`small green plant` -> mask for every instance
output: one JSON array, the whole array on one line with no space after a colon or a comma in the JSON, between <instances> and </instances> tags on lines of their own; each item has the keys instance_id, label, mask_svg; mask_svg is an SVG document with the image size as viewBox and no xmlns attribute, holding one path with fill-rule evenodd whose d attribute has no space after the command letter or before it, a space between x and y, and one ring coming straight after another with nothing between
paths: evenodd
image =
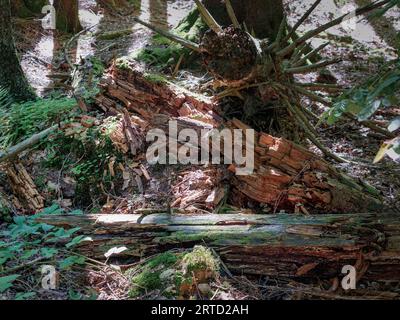
<instances>
[{"instance_id":1,"label":"small green plant","mask_svg":"<svg viewBox=\"0 0 400 320\"><path fill-rule=\"evenodd\" d=\"M211 251L203 246L195 246L192 252L186 254L182 260L183 272L187 275L191 275L196 272L203 271L207 272L210 276L214 276L218 271L218 264L215 259Z\"/></svg>"},{"instance_id":2,"label":"small green plant","mask_svg":"<svg viewBox=\"0 0 400 320\"><path fill-rule=\"evenodd\" d=\"M132 282L132 288L129 295L133 298L137 298L145 294L149 295L153 293L168 298L175 298L183 296L188 297L192 296L195 292L196 284L206 283L216 278L219 270L219 263L210 250L202 246L195 246L193 250L182 253L165 252L160 254L141 265L127 272L127 276L133 273Z\"/></svg>"},{"instance_id":3,"label":"small green plant","mask_svg":"<svg viewBox=\"0 0 400 320\"><path fill-rule=\"evenodd\" d=\"M359 121L363 121L367 120L375 114L378 109L390 107L399 103L397 96L400 91L400 59L397 59L385 67L383 72L366 80L363 84L346 92L335 101L332 108L327 111L323 116L327 123L332 125L337 121L345 114L350 114L356 117ZM375 163L381 161L386 154L394 160L400 160L400 135L398 137L383 143L374 160ZM397 132L400 128L400 118L398 116L388 125L388 132Z\"/></svg>"}]
</instances>

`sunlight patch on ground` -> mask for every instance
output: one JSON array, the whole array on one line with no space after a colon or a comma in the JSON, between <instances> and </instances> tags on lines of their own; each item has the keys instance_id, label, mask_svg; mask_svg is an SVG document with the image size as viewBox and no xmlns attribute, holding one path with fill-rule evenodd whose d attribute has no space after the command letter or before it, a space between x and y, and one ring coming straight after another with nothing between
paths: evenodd
<instances>
[{"instance_id":1,"label":"sunlight patch on ground","mask_svg":"<svg viewBox=\"0 0 400 320\"><path fill-rule=\"evenodd\" d=\"M95 54L95 49L93 48L93 44L95 40L93 34L97 31L98 25L103 17L104 16L100 13L95 14L94 9L96 8L97 4L95 0L80 1L79 16L81 24L84 29L94 26L87 32L80 35L77 41L77 47L76 62L79 62L81 57L84 58L91 55Z\"/></svg>"},{"instance_id":2,"label":"sunlight patch on ground","mask_svg":"<svg viewBox=\"0 0 400 320\"><path fill-rule=\"evenodd\" d=\"M53 59L54 49L54 37L52 31L45 31L42 36L42 37L33 50L23 55L21 61L21 65L27 77L30 84L36 89L39 96L42 95L45 88L50 85L52 81L47 77L51 72L51 64Z\"/></svg>"}]
</instances>

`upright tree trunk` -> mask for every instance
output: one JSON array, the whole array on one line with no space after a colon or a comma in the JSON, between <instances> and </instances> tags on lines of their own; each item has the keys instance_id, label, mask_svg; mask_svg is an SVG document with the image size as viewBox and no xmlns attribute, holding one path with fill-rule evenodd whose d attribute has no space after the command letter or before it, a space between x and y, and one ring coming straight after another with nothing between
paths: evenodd
<instances>
[{"instance_id":1,"label":"upright tree trunk","mask_svg":"<svg viewBox=\"0 0 400 320\"><path fill-rule=\"evenodd\" d=\"M278 32L280 24L284 16L282 0L253 0L249 1L237 0L231 0L233 9L240 24L245 24L249 32L256 35L259 38L269 38L271 41L274 40ZM220 25L224 26L228 26L232 24L226 9L225 0L203 0L204 5L205 5Z\"/></svg>"},{"instance_id":2,"label":"upright tree trunk","mask_svg":"<svg viewBox=\"0 0 400 320\"><path fill-rule=\"evenodd\" d=\"M0 86L8 89L15 100L20 101L34 99L35 96L26 79L17 56L14 41L12 34L11 11L10 0L0 0Z\"/></svg>"},{"instance_id":3,"label":"upright tree trunk","mask_svg":"<svg viewBox=\"0 0 400 320\"><path fill-rule=\"evenodd\" d=\"M12 14L13 16L17 16L22 18L31 17L41 13L43 6L47 5L49 2L46 0L14 0L12 1L11 2L11 8Z\"/></svg>"},{"instance_id":4,"label":"upright tree trunk","mask_svg":"<svg viewBox=\"0 0 400 320\"><path fill-rule=\"evenodd\" d=\"M57 20L56 24L58 30L69 33L75 33L79 32L82 28L79 19L79 5L77 0L54 0L54 6L56 10L57 16Z\"/></svg>"}]
</instances>

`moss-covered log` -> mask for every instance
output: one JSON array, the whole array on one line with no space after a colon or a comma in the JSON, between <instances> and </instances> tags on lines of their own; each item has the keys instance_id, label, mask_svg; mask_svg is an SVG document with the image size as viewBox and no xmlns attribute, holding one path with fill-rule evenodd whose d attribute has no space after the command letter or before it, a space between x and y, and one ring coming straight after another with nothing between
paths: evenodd
<instances>
[{"instance_id":1,"label":"moss-covered log","mask_svg":"<svg viewBox=\"0 0 400 320\"><path fill-rule=\"evenodd\" d=\"M239 214L194 216L190 215L153 214L149 215L87 215L77 216L59 215L41 216L39 221L66 228L82 227L80 232L92 238L80 244L78 248L83 254L100 259L104 259L104 254L111 248L124 246L128 249L120 254L119 258L141 258L173 248L182 248L191 247L195 244L206 244L215 249L231 271L237 274L264 275L279 277L330 279L339 275L344 265L357 265L357 268L364 269L364 278L372 280L398 280L400 275L400 226L397 214L387 214L379 215L373 214L304 216L283 214L275 215L249 215Z\"/></svg>"}]
</instances>

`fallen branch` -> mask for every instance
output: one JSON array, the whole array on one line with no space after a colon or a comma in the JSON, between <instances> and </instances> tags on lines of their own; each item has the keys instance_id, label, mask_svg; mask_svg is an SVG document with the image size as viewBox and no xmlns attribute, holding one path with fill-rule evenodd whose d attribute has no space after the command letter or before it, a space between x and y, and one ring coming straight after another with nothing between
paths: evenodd
<instances>
[{"instance_id":1,"label":"fallen branch","mask_svg":"<svg viewBox=\"0 0 400 320\"><path fill-rule=\"evenodd\" d=\"M14 146L9 148L2 152L0 152L0 163L4 162L13 158L14 158L22 152L30 148L40 142L41 140L49 135L58 129L59 125L55 125L51 127L46 129L41 132L34 135L18 144Z\"/></svg>"}]
</instances>

